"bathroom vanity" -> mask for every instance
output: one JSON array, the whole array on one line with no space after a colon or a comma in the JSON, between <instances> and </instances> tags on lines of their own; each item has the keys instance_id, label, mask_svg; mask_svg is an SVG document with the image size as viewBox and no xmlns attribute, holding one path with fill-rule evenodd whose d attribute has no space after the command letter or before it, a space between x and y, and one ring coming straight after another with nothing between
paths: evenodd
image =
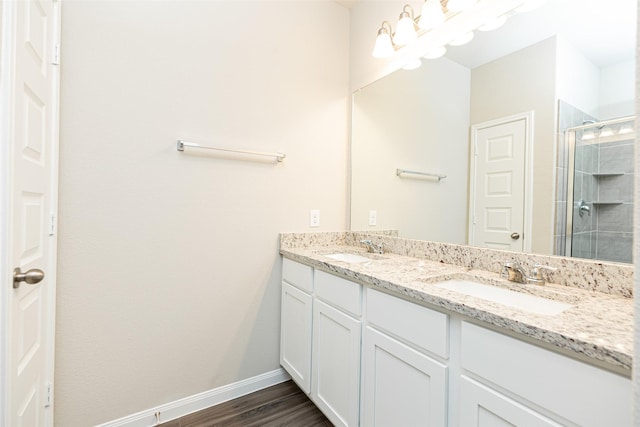
<instances>
[{"instance_id":1,"label":"bathroom vanity","mask_svg":"<svg viewBox=\"0 0 640 427\"><path fill-rule=\"evenodd\" d=\"M336 426L485 426L520 425L631 426L632 299L615 285L628 273L626 266L585 264L556 257L537 257L534 262L547 261L560 270L548 277L564 284L529 285L510 282L500 274L501 258L524 264L533 256L486 250L479 256L478 249L376 236L390 251L383 254L367 253L358 243L362 235L355 233L284 234L280 242L283 258L282 291L281 365ZM581 275L591 275L583 281L607 288L607 292L582 289L569 283Z\"/></svg>"}]
</instances>

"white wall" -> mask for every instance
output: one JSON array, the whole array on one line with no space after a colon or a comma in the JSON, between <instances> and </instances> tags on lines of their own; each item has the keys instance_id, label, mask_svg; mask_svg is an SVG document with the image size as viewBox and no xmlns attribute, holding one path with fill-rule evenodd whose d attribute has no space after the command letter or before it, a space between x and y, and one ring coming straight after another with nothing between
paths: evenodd
<instances>
[{"instance_id":1,"label":"white wall","mask_svg":"<svg viewBox=\"0 0 640 427\"><path fill-rule=\"evenodd\" d=\"M599 92L600 104L599 119L604 120L633 115L635 114L635 60L631 60L611 65L601 69L601 78Z\"/></svg>"},{"instance_id":2,"label":"white wall","mask_svg":"<svg viewBox=\"0 0 640 427\"><path fill-rule=\"evenodd\" d=\"M308 231L309 208L321 209L321 231L346 229L346 185L349 95L348 81L349 10L331 1L301 2L67 1L63 4L59 277L58 282L56 377L56 426L84 426L104 422L278 368L280 272L278 233L284 231ZM223 146L267 151L280 150L288 155L283 164L231 160L193 151L178 153L174 145L179 138Z\"/></svg>"},{"instance_id":3,"label":"white wall","mask_svg":"<svg viewBox=\"0 0 640 427\"><path fill-rule=\"evenodd\" d=\"M419 69L410 71L400 70L375 82L355 94L353 107L352 150L351 227L354 230L397 229L401 237L465 244L467 240L468 148L470 72L467 68L445 58L426 62ZM400 178L394 174L397 168L447 175L445 180ZM368 227L369 210L377 210L377 227Z\"/></svg>"},{"instance_id":4,"label":"white wall","mask_svg":"<svg viewBox=\"0 0 640 427\"><path fill-rule=\"evenodd\" d=\"M533 200L534 198L532 221L533 234L531 242L532 252L549 254L553 252L555 176L555 142L556 116L555 83L556 63L555 59L556 45L555 38L551 38L474 69L471 73L471 106L470 119L472 125L528 111L534 110L534 155Z\"/></svg>"},{"instance_id":5,"label":"white wall","mask_svg":"<svg viewBox=\"0 0 640 427\"><path fill-rule=\"evenodd\" d=\"M599 93L599 89L601 76L600 69L591 62L580 52L561 36L556 36L556 97L568 103L582 111L594 117L599 117L600 98Z\"/></svg>"}]
</instances>

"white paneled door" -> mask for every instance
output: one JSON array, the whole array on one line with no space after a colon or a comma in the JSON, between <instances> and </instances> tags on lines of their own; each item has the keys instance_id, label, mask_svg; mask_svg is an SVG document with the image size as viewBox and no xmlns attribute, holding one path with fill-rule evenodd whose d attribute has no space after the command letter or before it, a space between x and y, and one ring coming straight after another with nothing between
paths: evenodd
<instances>
[{"instance_id":1,"label":"white paneled door","mask_svg":"<svg viewBox=\"0 0 640 427\"><path fill-rule=\"evenodd\" d=\"M2 273L2 319L6 326L2 331L2 408L3 418L0 423L9 426L52 426L53 335L54 329L56 241L55 222L57 204L57 167L58 99L59 75L58 68L59 2L44 0L2 1L2 66L0 75L2 84L2 173L3 197L2 229L4 235Z\"/></svg>"},{"instance_id":2,"label":"white paneled door","mask_svg":"<svg viewBox=\"0 0 640 427\"><path fill-rule=\"evenodd\" d=\"M529 124L526 116L515 120L511 119L473 127L472 135L474 139L473 144L474 151L472 160L469 243L476 246L515 251L525 251L526 227L526 187L525 182L527 167L527 131Z\"/></svg>"}]
</instances>

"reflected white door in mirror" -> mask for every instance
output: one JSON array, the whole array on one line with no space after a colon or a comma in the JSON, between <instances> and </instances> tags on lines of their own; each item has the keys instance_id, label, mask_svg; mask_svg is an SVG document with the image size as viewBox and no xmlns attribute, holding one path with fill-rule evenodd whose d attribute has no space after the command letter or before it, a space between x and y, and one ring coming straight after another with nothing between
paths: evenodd
<instances>
[{"instance_id":1,"label":"reflected white door in mirror","mask_svg":"<svg viewBox=\"0 0 640 427\"><path fill-rule=\"evenodd\" d=\"M469 233L469 245L514 251L530 250L529 238L531 207L527 202L529 184L531 179L527 172L531 170L529 163L532 156L528 153L533 144L532 135L527 133L532 127L533 111L525 114L512 116L472 126L472 146L470 166Z\"/></svg>"}]
</instances>

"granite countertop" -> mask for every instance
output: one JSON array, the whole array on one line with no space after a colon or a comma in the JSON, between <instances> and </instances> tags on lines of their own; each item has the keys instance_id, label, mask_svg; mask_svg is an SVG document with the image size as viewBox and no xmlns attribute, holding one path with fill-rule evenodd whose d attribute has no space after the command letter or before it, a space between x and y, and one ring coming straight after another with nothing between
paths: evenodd
<instances>
[{"instance_id":1,"label":"granite countertop","mask_svg":"<svg viewBox=\"0 0 640 427\"><path fill-rule=\"evenodd\" d=\"M487 323L548 344L559 349L572 351L595 361L599 361L630 374L632 364L633 340L633 299L617 295L613 295L549 283L542 286L509 282L496 273L389 253L379 255L367 253L361 248L346 246L323 246L298 248L281 248L280 253L285 257L375 288L381 288L419 302L425 303ZM537 314L437 287L436 283L453 279L460 279L489 284L571 304L572 308L554 316ZM372 258L372 262L358 263L348 263L334 260L325 256L333 253L352 253Z\"/></svg>"}]
</instances>

